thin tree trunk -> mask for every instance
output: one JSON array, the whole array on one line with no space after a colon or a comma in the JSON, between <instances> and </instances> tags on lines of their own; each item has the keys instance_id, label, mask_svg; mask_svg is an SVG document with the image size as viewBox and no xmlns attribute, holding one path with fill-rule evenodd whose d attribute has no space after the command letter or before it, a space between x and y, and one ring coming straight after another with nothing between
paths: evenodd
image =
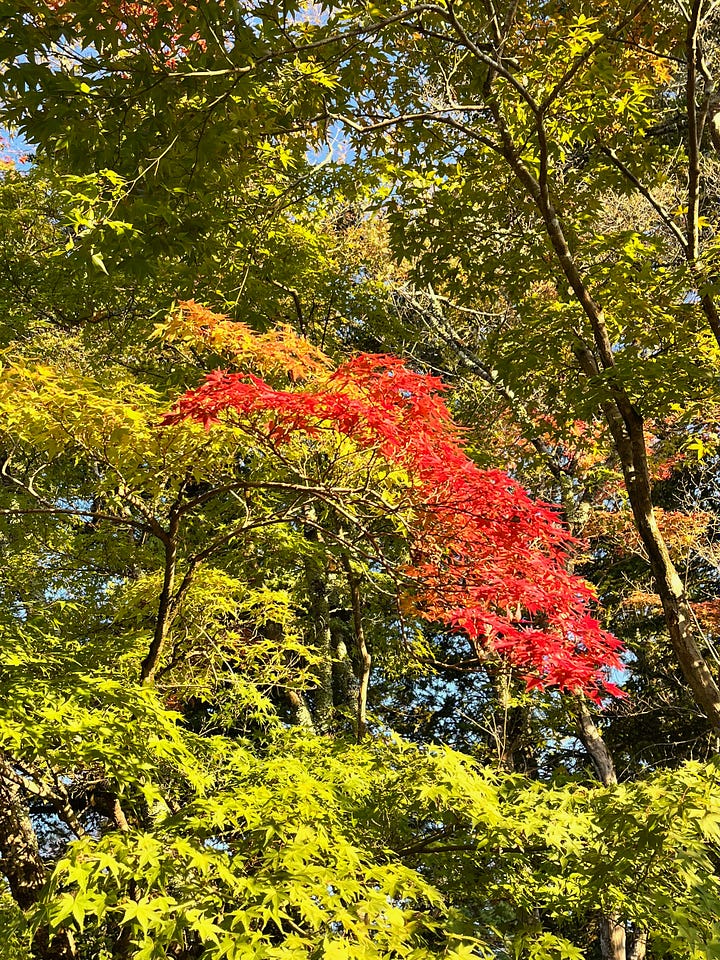
<instances>
[{"instance_id":1,"label":"thin tree trunk","mask_svg":"<svg viewBox=\"0 0 720 960\"><path fill-rule=\"evenodd\" d=\"M179 526L179 517L176 513L171 518L168 532L163 541L165 549L165 559L162 590L160 595L154 635L147 654L141 666L141 683L150 687L154 682L155 674L160 663L170 629L173 604L173 598L177 561L177 538Z\"/></svg>"},{"instance_id":2,"label":"thin tree trunk","mask_svg":"<svg viewBox=\"0 0 720 960\"><path fill-rule=\"evenodd\" d=\"M29 911L39 900L47 878L47 872L40 854L38 840L19 787L14 781L12 768L6 760L0 760L0 870L6 879L11 895L22 911ZM33 955L44 960L71 960L75 955L74 944L71 933L59 930L52 939L46 926L36 931L32 946Z\"/></svg>"},{"instance_id":3,"label":"thin tree trunk","mask_svg":"<svg viewBox=\"0 0 720 960\"><path fill-rule=\"evenodd\" d=\"M599 780L605 786L614 785L618 783L617 773L611 753L593 719L586 702L583 698L577 698L574 712L580 738L592 761Z\"/></svg>"},{"instance_id":4,"label":"thin tree trunk","mask_svg":"<svg viewBox=\"0 0 720 960\"><path fill-rule=\"evenodd\" d=\"M574 711L579 736L593 763L599 780L605 786L615 785L618 781L613 758L594 721L584 698L577 698ZM626 947L626 930L625 925L618 916L610 914L602 914L599 919L600 948L603 960L627 960Z\"/></svg>"},{"instance_id":5,"label":"thin tree trunk","mask_svg":"<svg viewBox=\"0 0 720 960\"><path fill-rule=\"evenodd\" d=\"M289 706L291 720L294 725L299 726L314 732L314 725L311 711L301 690L286 687L283 692ZM282 625L276 622L270 622L265 624L262 630L263 635L275 643L278 649L282 649L284 637Z\"/></svg>"},{"instance_id":6,"label":"thin tree trunk","mask_svg":"<svg viewBox=\"0 0 720 960\"><path fill-rule=\"evenodd\" d=\"M624 924L616 917L605 915L600 918L600 943L603 960L626 960L626 932Z\"/></svg>"},{"instance_id":7,"label":"thin tree trunk","mask_svg":"<svg viewBox=\"0 0 720 960\"><path fill-rule=\"evenodd\" d=\"M359 579L353 571L349 558L343 556L343 562L348 578L351 600L359 669L359 684L357 704L356 732L358 743L364 738L367 727L367 700L372 659L366 642L362 617L362 610Z\"/></svg>"},{"instance_id":8,"label":"thin tree trunk","mask_svg":"<svg viewBox=\"0 0 720 960\"><path fill-rule=\"evenodd\" d=\"M325 577L309 562L306 569L310 601L310 612L314 637L314 647L320 661L314 666L315 682L313 697L315 724L319 731L328 732L331 722L333 710L332 669L332 639L329 622L330 616Z\"/></svg>"},{"instance_id":9,"label":"thin tree trunk","mask_svg":"<svg viewBox=\"0 0 720 960\"><path fill-rule=\"evenodd\" d=\"M560 220L551 200L547 185L536 179L523 162L500 114L496 110L496 119L503 143L503 155L542 215L548 237L564 274L590 324L600 365L589 347L580 343L576 352L583 371L589 378L604 373L613 398L601 404L621 463L626 488L638 532L647 552L658 593L661 599L670 640L678 662L697 703L715 729L720 731L720 690L697 643L694 622L682 581L675 568L654 516L643 419L621 385L612 377L615 361L602 308L595 302L577 266L567 243Z\"/></svg>"},{"instance_id":10,"label":"thin tree trunk","mask_svg":"<svg viewBox=\"0 0 720 960\"><path fill-rule=\"evenodd\" d=\"M631 943L631 947L627 952L627 960L645 960L647 948L647 931L635 928Z\"/></svg>"},{"instance_id":11,"label":"thin tree trunk","mask_svg":"<svg viewBox=\"0 0 720 960\"><path fill-rule=\"evenodd\" d=\"M335 713L347 713L351 710L356 714L359 692L359 686L358 669L354 650L349 650L343 630L332 627L332 649L333 701Z\"/></svg>"},{"instance_id":12,"label":"thin tree trunk","mask_svg":"<svg viewBox=\"0 0 720 960\"><path fill-rule=\"evenodd\" d=\"M309 606L315 649L319 661L314 668L316 682L313 690L314 724L320 733L328 733L332 721L333 709L332 638L330 626L330 612L327 594L327 572L326 561L308 555L305 559L305 576L309 597ZM305 535L310 542L322 542L321 532L315 527L307 525ZM309 521L317 522L313 505L306 505L306 515Z\"/></svg>"}]
</instances>

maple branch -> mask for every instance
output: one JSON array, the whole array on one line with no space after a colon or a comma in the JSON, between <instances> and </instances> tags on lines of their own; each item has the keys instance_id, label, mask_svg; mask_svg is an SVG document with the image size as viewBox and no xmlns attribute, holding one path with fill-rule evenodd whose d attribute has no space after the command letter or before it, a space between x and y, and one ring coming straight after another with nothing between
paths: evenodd
<instances>
[{"instance_id":1,"label":"maple branch","mask_svg":"<svg viewBox=\"0 0 720 960\"><path fill-rule=\"evenodd\" d=\"M441 854L455 852L477 852L478 848L478 842L466 844L447 844L434 847L428 846L424 847L421 852L423 856L433 854ZM404 856L413 856L417 854L409 854L402 851L397 855ZM524 853L524 851L517 850L516 854ZM502 854L514 852L504 850Z\"/></svg>"},{"instance_id":2,"label":"maple branch","mask_svg":"<svg viewBox=\"0 0 720 960\"><path fill-rule=\"evenodd\" d=\"M699 257L700 232L699 221L701 186L701 148L703 132L706 121L710 116L710 134L712 143L716 148L720 143L717 118L719 112L715 98L715 83L702 50L699 32L702 20L702 0L694 0L689 16L685 45L686 53L686 96L688 176L687 227L686 258L692 270ZM720 317L714 299L710 293L705 292L700 295L701 306L716 341L720 346ZM703 103L698 116L697 97L698 70L701 74L704 82Z\"/></svg>"},{"instance_id":3,"label":"maple branch","mask_svg":"<svg viewBox=\"0 0 720 960\"><path fill-rule=\"evenodd\" d=\"M490 658L488 654L481 656L478 650L472 658L454 663L451 663L438 660L432 656L419 658L421 661L426 663L434 669L447 672L464 674L477 673L482 669L486 669L487 661Z\"/></svg>"},{"instance_id":4,"label":"maple branch","mask_svg":"<svg viewBox=\"0 0 720 960\"><path fill-rule=\"evenodd\" d=\"M430 3L415 6L378 20L373 23L330 34L315 41L299 45L292 43L288 49L273 52L257 58L251 64L244 66L235 65L214 70L188 71L172 70L166 74L166 79L177 80L226 76L241 77L256 70L258 66L292 58L350 40L365 36L369 37L382 31L387 27L427 12L445 13L444 9L436 4Z\"/></svg>"},{"instance_id":5,"label":"maple branch","mask_svg":"<svg viewBox=\"0 0 720 960\"><path fill-rule=\"evenodd\" d=\"M154 533L153 529L147 524L126 517L118 516L96 511L77 508L38 507L36 508L6 508L0 509L0 515L12 516L17 515L61 515L92 518L105 521L124 526L130 526L148 533Z\"/></svg>"},{"instance_id":6,"label":"maple branch","mask_svg":"<svg viewBox=\"0 0 720 960\"><path fill-rule=\"evenodd\" d=\"M402 296L409 305L425 323L427 327L437 335L448 345L490 386L505 400L531 443L548 467L556 480L564 473L552 451L538 435L536 427L525 406L517 395L502 379L498 371L482 362L475 352L471 350L445 325L441 310L437 309L440 300L431 289L427 291L434 310L425 308L415 295L402 290Z\"/></svg>"},{"instance_id":7,"label":"maple branch","mask_svg":"<svg viewBox=\"0 0 720 960\"><path fill-rule=\"evenodd\" d=\"M145 524L128 516L115 515L93 509L89 510L78 508L60 508L37 491L32 482L45 466L41 466L32 476L29 481L23 481L7 471L11 461L11 455L6 455L0 469L0 475L23 490L42 506L38 508L8 508L0 510L0 515L16 515L49 514L84 516L96 519L101 519L119 525L130 526L156 536L164 541L165 532L154 516L147 512L141 501L124 488L124 480L116 469L109 465L121 481L120 494L146 518Z\"/></svg>"},{"instance_id":8,"label":"maple branch","mask_svg":"<svg viewBox=\"0 0 720 960\"><path fill-rule=\"evenodd\" d=\"M254 489L284 492L313 494L328 493L348 496L364 492L360 488L338 487L331 487L290 482L272 481L257 481L235 480L214 488L182 504L177 511L182 515L197 507L204 504L215 497L224 493L245 489L250 490Z\"/></svg>"},{"instance_id":9,"label":"maple branch","mask_svg":"<svg viewBox=\"0 0 720 960\"><path fill-rule=\"evenodd\" d=\"M334 531L310 518L303 517L303 524L316 530L332 539L352 554L362 558L371 563L378 563L382 566L384 571L396 584L400 582L400 578L396 574L398 566L390 563L378 549L375 553L369 553L358 546L357 541L351 542L341 533ZM376 584L375 589L384 594L391 596L396 595L383 590Z\"/></svg>"},{"instance_id":10,"label":"maple branch","mask_svg":"<svg viewBox=\"0 0 720 960\"><path fill-rule=\"evenodd\" d=\"M669 211L635 175L619 157L614 149L601 144L600 149L602 153L610 159L613 164L640 193L645 198L674 236L683 252L687 252L688 241L672 218Z\"/></svg>"},{"instance_id":11,"label":"maple branch","mask_svg":"<svg viewBox=\"0 0 720 960\"><path fill-rule=\"evenodd\" d=\"M540 107L524 85L504 66L502 62L488 55L469 35L460 22L455 13L453 5L449 2L446 11L439 7L437 12L452 26L462 43L473 56L510 84L527 104L533 114L538 114Z\"/></svg>"},{"instance_id":12,"label":"maple branch","mask_svg":"<svg viewBox=\"0 0 720 960\"><path fill-rule=\"evenodd\" d=\"M621 46L636 50L649 55L658 60L664 60L677 65L684 65L685 61L683 58L645 46L635 41L625 38L614 36L608 36L608 40Z\"/></svg>"},{"instance_id":13,"label":"maple branch","mask_svg":"<svg viewBox=\"0 0 720 960\"><path fill-rule=\"evenodd\" d=\"M396 851L397 855L402 856L412 855L422 853L431 844L439 840L441 840L453 835L459 829L457 824L450 824L440 829L435 831L428 836L417 841L409 846L400 849Z\"/></svg>"},{"instance_id":14,"label":"maple branch","mask_svg":"<svg viewBox=\"0 0 720 960\"><path fill-rule=\"evenodd\" d=\"M301 504L297 501L292 504L280 515L248 523L246 520L212 541L209 545L189 559L186 571L176 593L171 597L169 609L169 620L171 624L182 600L191 585L199 566L219 548L229 543L236 537L251 530L286 522L297 514L296 508Z\"/></svg>"},{"instance_id":15,"label":"maple branch","mask_svg":"<svg viewBox=\"0 0 720 960\"><path fill-rule=\"evenodd\" d=\"M500 153L501 146L477 131L449 117L443 116L444 113L487 113L487 108L467 105L448 105L431 109L388 117L374 123L366 124L361 124L344 115L328 114L329 118L341 122L357 132L362 134L369 133L418 120L428 120L447 125L467 134L477 141L482 143L494 151Z\"/></svg>"},{"instance_id":16,"label":"maple branch","mask_svg":"<svg viewBox=\"0 0 720 960\"><path fill-rule=\"evenodd\" d=\"M272 278L268 278L269 283L276 288L281 290L290 296L294 304L298 323L301 332L305 332L305 325L303 309L299 293L294 287L290 287Z\"/></svg>"},{"instance_id":17,"label":"maple branch","mask_svg":"<svg viewBox=\"0 0 720 960\"><path fill-rule=\"evenodd\" d=\"M608 41L614 40L641 12L649 4L650 0L640 0L636 7L627 14L616 26L602 34L600 38L589 46L581 53L575 59L545 98L540 106L540 111L543 115L555 101L567 85L572 81L579 71L600 48Z\"/></svg>"},{"instance_id":18,"label":"maple branch","mask_svg":"<svg viewBox=\"0 0 720 960\"><path fill-rule=\"evenodd\" d=\"M62 781L57 770L50 768L53 779L52 786L47 781L47 777L27 761L18 761L3 752L0 761L0 779L22 789L25 793L47 802L78 838L83 838L87 834L71 805L66 785Z\"/></svg>"}]
</instances>

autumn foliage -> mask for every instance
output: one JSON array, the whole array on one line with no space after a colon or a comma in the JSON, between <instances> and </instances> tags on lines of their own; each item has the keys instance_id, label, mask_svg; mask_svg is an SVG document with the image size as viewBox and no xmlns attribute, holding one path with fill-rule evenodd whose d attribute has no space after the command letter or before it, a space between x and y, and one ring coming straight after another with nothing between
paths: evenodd
<instances>
[{"instance_id":1,"label":"autumn foliage","mask_svg":"<svg viewBox=\"0 0 720 960\"><path fill-rule=\"evenodd\" d=\"M191 329L204 341L248 368L242 372L214 371L200 386L182 396L163 422L168 425L190 418L209 428L224 421L243 428L279 454L292 437L316 438L331 432L353 440L359 450L370 451L408 475L405 495L411 518L407 532L411 561L404 570L413 613L469 638L480 660L492 651L503 655L522 671L529 686L581 691L597 700L602 691L617 692L604 675L606 668L619 668L619 641L602 629L588 609L594 593L584 581L567 570L568 550L574 543L552 506L532 500L517 482L499 470L480 470L463 449L463 433L453 420L444 399L445 387L438 377L411 371L397 356L361 354L334 368L314 348L286 330L259 336L194 304L186 304L175 327L188 337ZM279 370L284 365L289 389L274 386L251 369Z\"/></svg>"}]
</instances>

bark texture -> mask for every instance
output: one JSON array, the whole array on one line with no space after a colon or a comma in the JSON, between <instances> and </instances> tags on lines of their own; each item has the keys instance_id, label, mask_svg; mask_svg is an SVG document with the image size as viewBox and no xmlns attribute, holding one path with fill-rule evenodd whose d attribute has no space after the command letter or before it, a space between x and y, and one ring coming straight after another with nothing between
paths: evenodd
<instances>
[{"instance_id":1,"label":"bark texture","mask_svg":"<svg viewBox=\"0 0 720 960\"><path fill-rule=\"evenodd\" d=\"M7 759L1 759L0 764L0 869L7 882L11 895L22 911L29 911L39 900L47 878L47 872L40 853L38 841L21 788L17 783L13 767ZM58 931L52 939L47 928L40 927L36 932L32 945L32 954L40 960L71 960L75 955L75 946L71 934L65 931Z\"/></svg>"}]
</instances>

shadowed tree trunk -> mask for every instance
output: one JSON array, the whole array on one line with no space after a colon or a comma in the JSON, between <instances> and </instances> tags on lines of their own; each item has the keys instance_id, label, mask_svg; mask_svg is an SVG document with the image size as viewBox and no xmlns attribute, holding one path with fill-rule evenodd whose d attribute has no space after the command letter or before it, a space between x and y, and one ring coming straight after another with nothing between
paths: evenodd
<instances>
[{"instance_id":1,"label":"shadowed tree trunk","mask_svg":"<svg viewBox=\"0 0 720 960\"><path fill-rule=\"evenodd\" d=\"M26 805L11 764L3 758L0 762L0 869L6 880L13 899L23 911L29 910L38 902L47 878L47 872L41 857L37 837ZM51 941L47 928L40 927L33 938L32 954L42 960L67 960L75 956L74 944L70 935L60 930Z\"/></svg>"},{"instance_id":2,"label":"shadowed tree trunk","mask_svg":"<svg viewBox=\"0 0 720 960\"><path fill-rule=\"evenodd\" d=\"M598 778L605 787L618 784L617 774L612 755L595 723L585 700L578 697L574 711L579 737L592 761ZM628 960L626 924L618 915L602 914L599 920L600 948L603 960ZM644 960L640 955L632 960Z\"/></svg>"}]
</instances>

